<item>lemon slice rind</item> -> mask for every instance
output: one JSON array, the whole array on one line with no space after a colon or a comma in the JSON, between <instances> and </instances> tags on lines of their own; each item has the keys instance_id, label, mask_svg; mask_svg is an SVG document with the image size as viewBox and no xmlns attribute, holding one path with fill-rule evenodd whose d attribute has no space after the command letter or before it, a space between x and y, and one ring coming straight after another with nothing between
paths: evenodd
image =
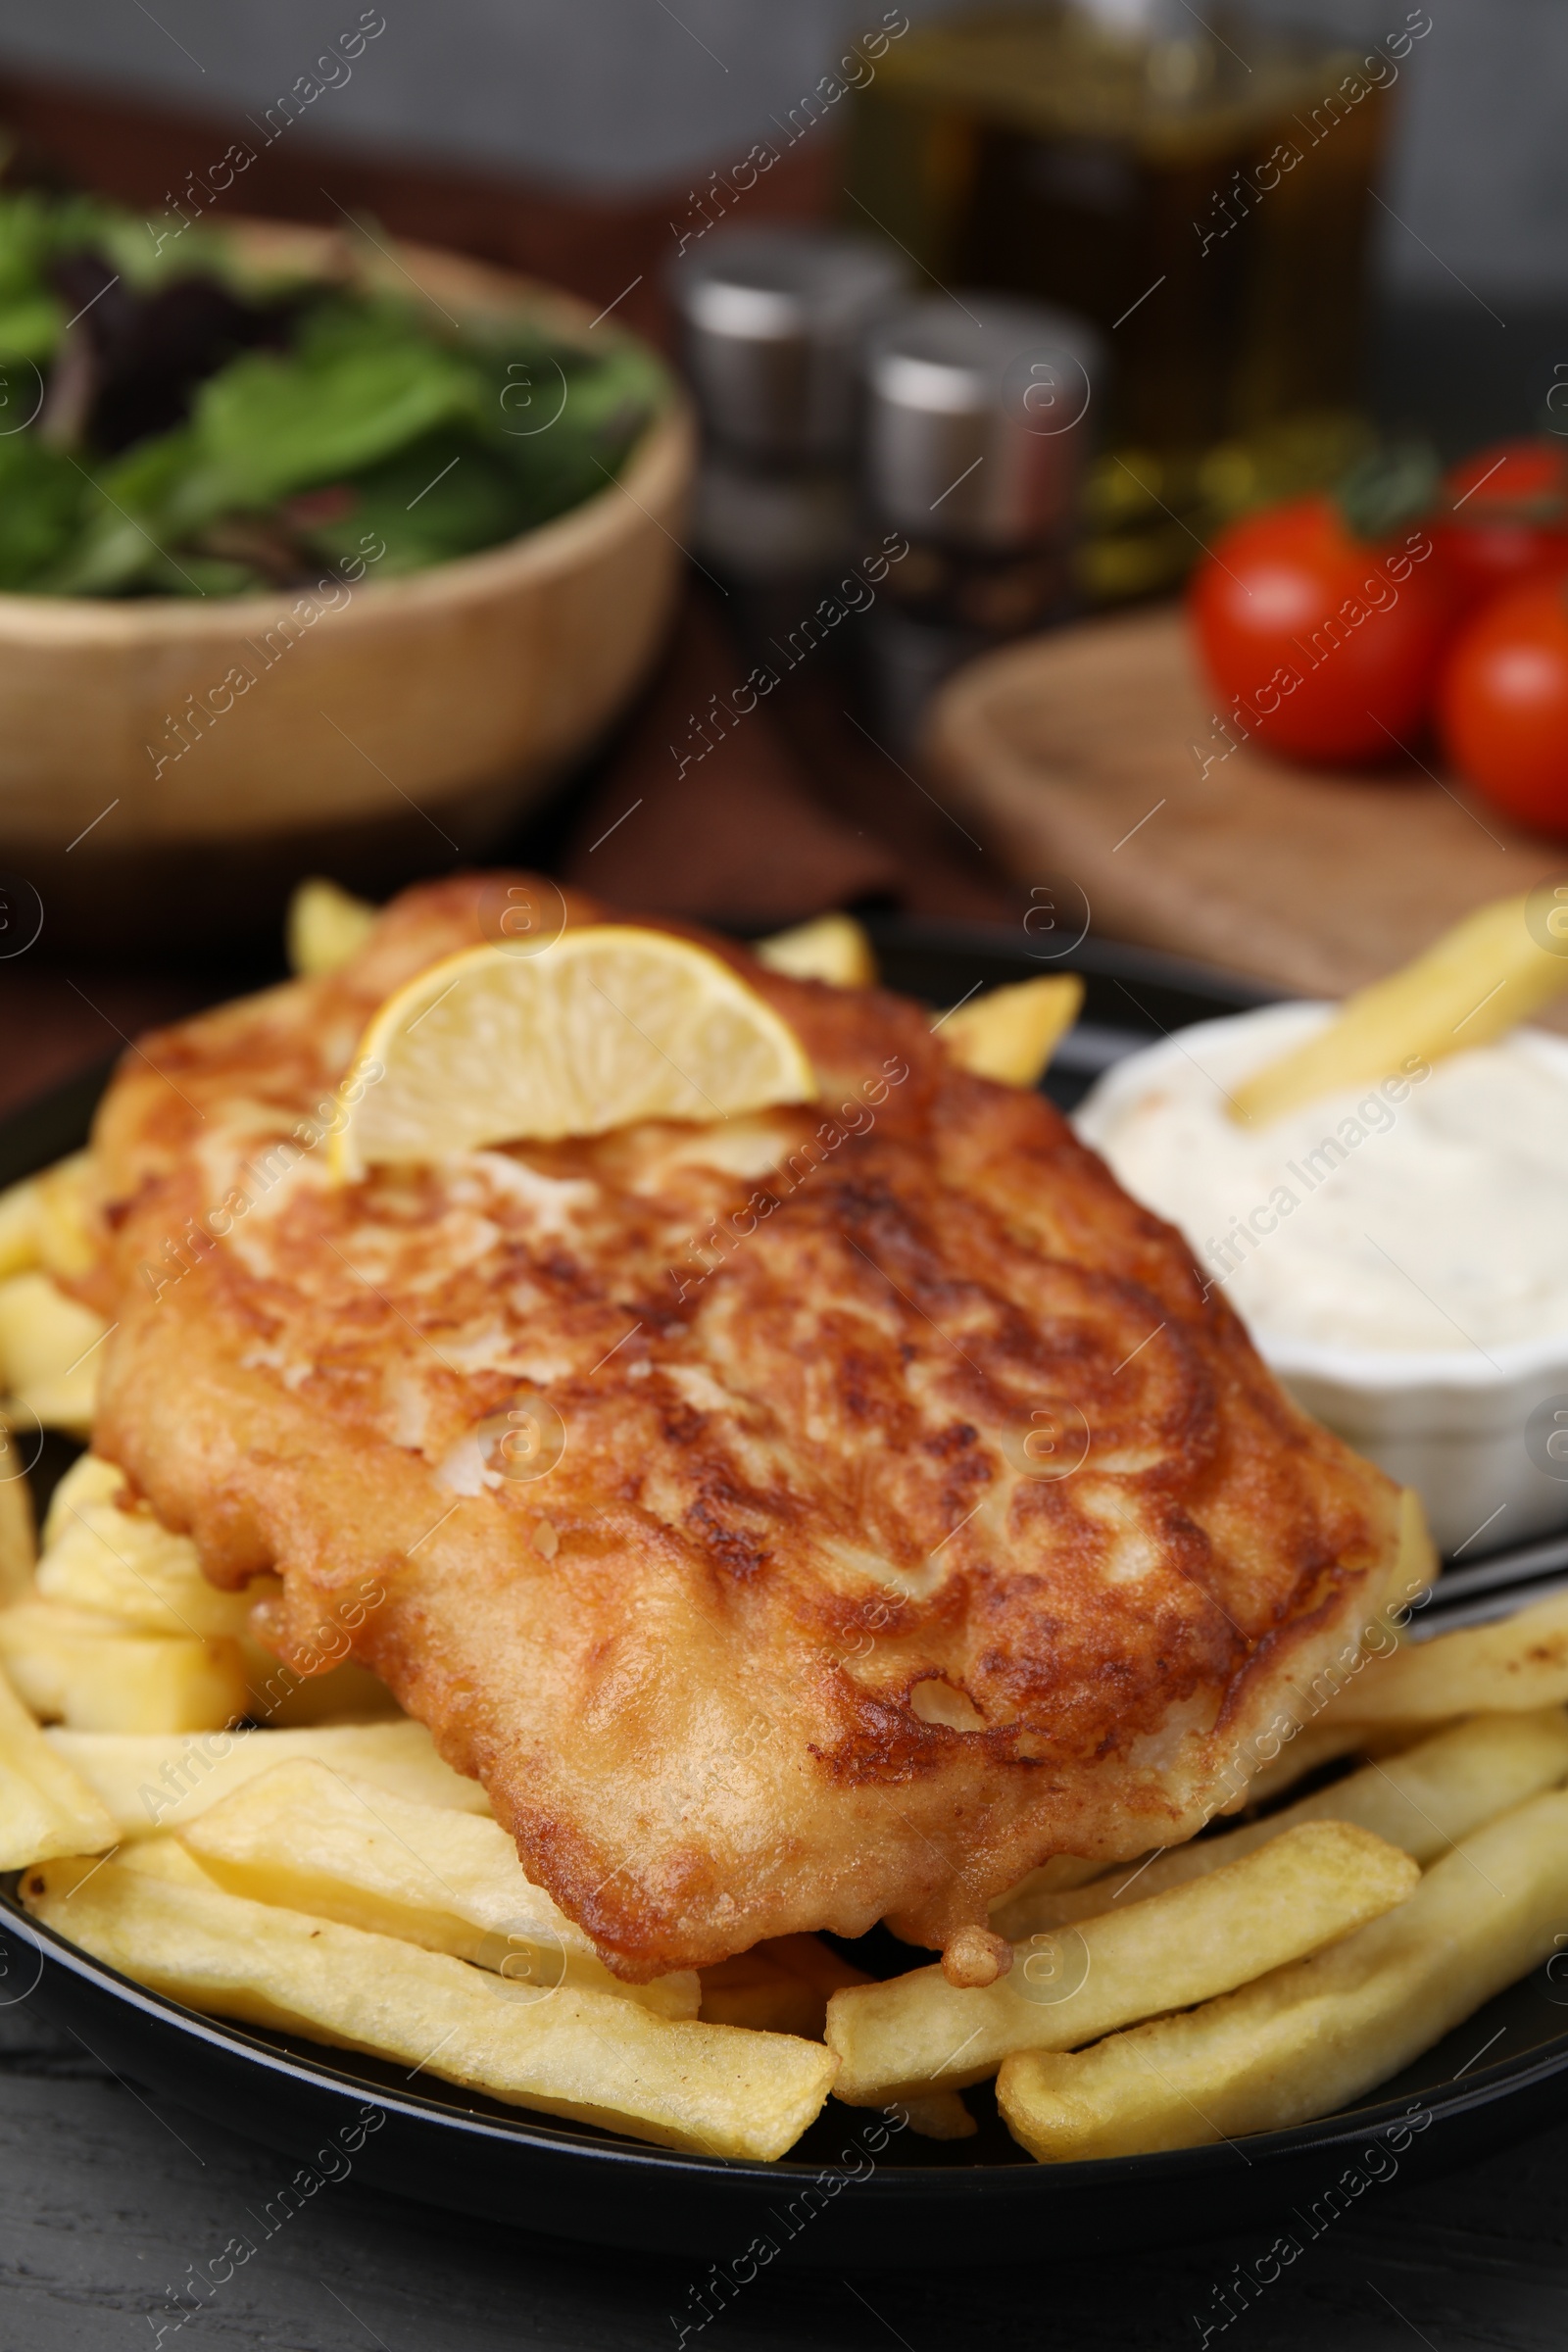
<instances>
[{"instance_id":1,"label":"lemon slice rind","mask_svg":"<svg viewBox=\"0 0 1568 2352\"><path fill-rule=\"evenodd\" d=\"M397 990L371 1017L341 1092L342 1114L331 1140L329 1165L338 1180L357 1181L371 1165L427 1163L501 1143L595 1136L649 1118L709 1122L815 1097L815 1076L797 1036L764 1000L716 956L671 934L608 923L566 931L547 949L523 958L505 947L479 946L449 956Z\"/></svg>"}]
</instances>

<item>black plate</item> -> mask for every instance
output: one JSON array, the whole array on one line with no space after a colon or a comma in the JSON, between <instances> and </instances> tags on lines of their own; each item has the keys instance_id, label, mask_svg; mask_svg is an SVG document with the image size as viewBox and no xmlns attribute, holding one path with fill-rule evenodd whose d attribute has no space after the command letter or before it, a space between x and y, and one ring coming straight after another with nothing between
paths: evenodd
<instances>
[{"instance_id":1,"label":"black plate","mask_svg":"<svg viewBox=\"0 0 1568 2352\"><path fill-rule=\"evenodd\" d=\"M685 2253L742 2279L772 2259L810 2266L984 2262L1194 2241L1284 2216L1298 2241L1395 2165L1406 2182L1461 2165L1562 2118L1568 2103L1568 1987L1541 1971L1494 1999L1365 2104L1306 2126L1212 2147L1086 2164L1036 2166L1014 2145L998 2119L988 2086L965 2093L982 2122L975 2140L937 2144L834 2101L787 2160L772 2166L671 2154L411 2079L388 2065L201 2017L123 1979L21 1913L11 1881L0 1893L0 2001L29 1996L130 2082L306 2162L335 2136L359 2137L367 2107L379 2119L354 2159L361 2180L399 2195L529 2230L654 2253ZM974 987L1053 968L1080 970L1087 982L1085 1020L1056 1060L1050 1091L1069 1104L1111 1060L1170 1029L1270 1000L1268 994L1190 963L1091 940L1052 959L1021 929L884 920L872 925L887 980L933 1003L953 1003ZM79 1081L0 1124L0 1183L24 1174L80 1144L102 1075ZM867 1937L866 1962L890 1974L908 1954Z\"/></svg>"}]
</instances>

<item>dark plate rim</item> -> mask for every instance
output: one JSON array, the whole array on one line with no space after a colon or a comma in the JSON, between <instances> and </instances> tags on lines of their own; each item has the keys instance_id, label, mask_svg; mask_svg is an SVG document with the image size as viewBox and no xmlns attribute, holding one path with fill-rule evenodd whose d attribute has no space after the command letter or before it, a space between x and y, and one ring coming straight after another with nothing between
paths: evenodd
<instances>
[{"instance_id":1,"label":"dark plate rim","mask_svg":"<svg viewBox=\"0 0 1568 2352\"><path fill-rule=\"evenodd\" d=\"M1089 933L1071 949L1050 957L1031 948L1021 920L1014 925L990 919L863 912L857 916L874 946L908 955L929 954L1020 958L1042 974L1055 968L1212 997L1216 1016L1293 999L1296 992L1206 961Z\"/></svg>"},{"instance_id":2,"label":"dark plate rim","mask_svg":"<svg viewBox=\"0 0 1568 2352\"><path fill-rule=\"evenodd\" d=\"M755 2186L838 2173L877 2203L960 2197L1044 2203L1093 2186L1113 2191L1235 2175L1236 2164L1262 2170L1316 2150L1345 2151L1419 2112L1433 2122L1448 2121L1527 2093L1568 2073L1568 2031L1460 2078L1345 2109L1278 2131L1156 2153L1054 2165L1028 2161L906 2164L880 2159L868 2180L829 2163L787 2155L773 2163L673 2150L519 2107L514 2117L486 2115L450 2098L392 2088L332 2065L329 2056L304 2057L263 2033L196 2011L124 1976L28 1914L16 1895L19 1872L0 1882L0 1920L9 1934L16 1922L47 1965L154 2025L257 2067L276 2081L374 2105L413 2124L564 2159L568 2167L655 2170L665 2178ZM0 1182L28 1173L81 1143L94 1104L115 1065L97 1064L0 1115ZM1278 1001L1280 991L1190 959L1092 938L1058 959L1060 966L1209 999L1218 1012ZM904 954L1019 961L1044 969L1014 925L875 914L865 920L874 943ZM880 2109L838 2106L845 2120L878 2116Z\"/></svg>"},{"instance_id":3,"label":"dark plate rim","mask_svg":"<svg viewBox=\"0 0 1568 2352\"><path fill-rule=\"evenodd\" d=\"M1460 2079L1291 2126L1200 2146L1063 2164L1033 2162L902 2165L882 2159L868 2179L833 2164L785 2156L771 2163L669 2149L567 2122L554 2124L537 2111L518 2108L516 2118L488 2116L445 2098L389 2088L320 2060L305 2058L236 2022L196 2011L126 1977L27 1913L10 1885L0 1887L0 1917L19 1924L48 1963L148 2019L302 2086L343 2094L419 2123L507 2145L521 2145L580 2163L657 2167L662 2173L761 2185L781 2178L807 2180L837 2172L879 2199L952 2195L1033 2197L1067 2194L1092 2182L1101 2187L1159 2186L1161 2180L1232 2174L1238 2160L1252 2169L1318 2150L1347 2150L1421 2112L1432 2124L1445 2123L1568 2074L1568 2029L1548 2041ZM883 2109L840 2106L844 2119L880 2117Z\"/></svg>"}]
</instances>

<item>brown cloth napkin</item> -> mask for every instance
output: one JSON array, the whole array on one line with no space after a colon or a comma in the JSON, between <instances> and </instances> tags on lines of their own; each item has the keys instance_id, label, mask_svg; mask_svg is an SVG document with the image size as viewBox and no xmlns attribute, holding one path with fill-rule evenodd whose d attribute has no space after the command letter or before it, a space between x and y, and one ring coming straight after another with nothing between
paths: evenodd
<instances>
[{"instance_id":1,"label":"brown cloth napkin","mask_svg":"<svg viewBox=\"0 0 1568 2352\"><path fill-rule=\"evenodd\" d=\"M700 756L688 756L703 739L691 723L716 694L723 703L750 665L714 595L694 583L660 676L605 779L586 796L561 862L564 879L632 907L758 929L871 900L916 914L1004 920L1015 912L1016 888L952 807L934 796L928 779L878 743L854 712L855 695L842 666L818 647L813 667L793 673Z\"/></svg>"},{"instance_id":2,"label":"brown cloth napkin","mask_svg":"<svg viewBox=\"0 0 1568 2352\"><path fill-rule=\"evenodd\" d=\"M691 753L691 716L744 669L715 618L695 596L682 615L667 662L611 774L586 802L563 861L563 879L614 903L696 918L726 918L749 929L780 924L868 897L897 898L903 877L898 855L862 828L845 823L812 800L796 756L760 705L704 754Z\"/></svg>"}]
</instances>

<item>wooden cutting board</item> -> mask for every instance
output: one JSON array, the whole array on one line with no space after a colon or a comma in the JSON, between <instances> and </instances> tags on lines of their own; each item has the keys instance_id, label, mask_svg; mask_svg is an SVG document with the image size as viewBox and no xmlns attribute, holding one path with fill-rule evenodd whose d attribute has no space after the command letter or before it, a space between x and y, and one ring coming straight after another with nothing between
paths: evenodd
<instances>
[{"instance_id":1,"label":"wooden cutting board","mask_svg":"<svg viewBox=\"0 0 1568 2352\"><path fill-rule=\"evenodd\" d=\"M1199 673L1179 609L1159 607L1033 639L974 662L948 683L934 704L925 746L934 787L1025 885L1064 878L1086 894L1097 931L1187 956L1309 996L1339 996L1403 962L1474 906L1568 873L1568 846L1523 832L1454 782L1413 764L1367 774L1288 766L1241 740L1227 753L1212 691ZM1544 1019L1568 1029L1567 1009Z\"/></svg>"}]
</instances>

